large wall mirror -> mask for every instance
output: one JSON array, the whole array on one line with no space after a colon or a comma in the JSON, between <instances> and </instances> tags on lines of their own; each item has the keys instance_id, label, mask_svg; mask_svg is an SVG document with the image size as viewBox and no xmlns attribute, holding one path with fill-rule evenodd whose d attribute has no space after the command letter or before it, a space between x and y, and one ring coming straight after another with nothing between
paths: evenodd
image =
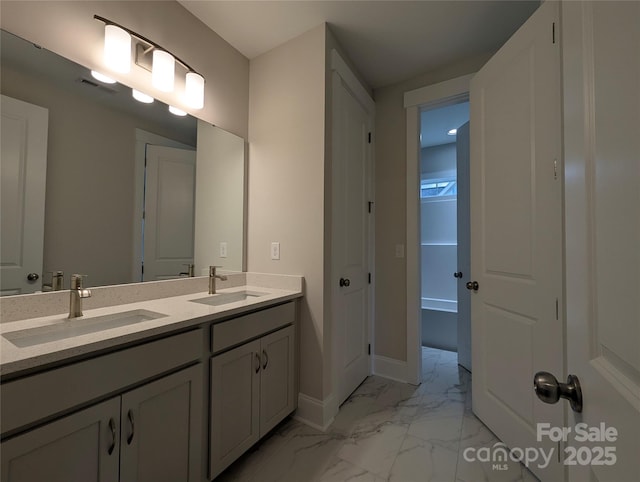
<instances>
[{"instance_id":1,"label":"large wall mirror","mask_svg":"<svg viewBox=\"0 0 640 482\"><path fill-rule=\"evenodd\" d=\"M87 274L86 286L101 286L188 276L190 264L196 277L207 274L209 265L218 265L231 272L244 270L246 177L245 140L193 117L173 115L159 100L149 104L134 100L131 89L118 83L110 84L97 81L87 69L3 30L0 41L1 57L2 131L1 242L0 291L5 295L47 291L55 280L51 273L63 271L67 290L71 273Z\"/></svg>"}]
</instances>

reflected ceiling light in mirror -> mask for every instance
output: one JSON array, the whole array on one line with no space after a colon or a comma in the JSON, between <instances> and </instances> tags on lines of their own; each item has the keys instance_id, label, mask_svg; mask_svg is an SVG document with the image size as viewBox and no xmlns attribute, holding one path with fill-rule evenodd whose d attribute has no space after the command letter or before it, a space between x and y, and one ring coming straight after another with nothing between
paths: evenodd
<instances>
[{"instance_id":1,"label":"reflected ceiling light in mirror","mask_svg":"<svg viewBox=\"0 0 640 482\"><path fill-rule=\"evenodd\" d=\"M104 52L104 61L107 67L112 70L121 73L127 73L130 71L131 57L131 35L123 29L116 25L108 24L105 27Z\"/></svg>"},{"instance_id":2,"label":"reflected ceiling light in mirror","mask_svg":"<svg viewBox=\"0 0 640 482\"><path fill-rule=\"evenodd\" d=\"M140 102L149 104L154 102L154 98L151 96L143 93L135 89L132 89L132 94L133 98Z\"/></svg>"},{"instance_id":3,"label":"reflected ceiling light in mirror","mask_svg":"<svg viewBox=\"0 0 640 482\"><path fill-rule=\"evenodd\" d=\"M187 114L186 112L180 109L170 105L168 109L171 113L177 116L186 116Z\"/></svg>"},{"instance_id":4,"label":"reflected ceiling light in mirror","mask_svg":"<svg viewBox=\"0 0 640 482\"><path fill-rule=\"evenodd\" d=\"M175 74L175 58L166 51L155 49L153 52L152 77L152 85L156 88L164 92L169 92L173 91Z\"/></svg>"},{"instance_id":5,"label":"reflected ceiling light in mirror","mask_svg":"<svg viewBox=\"0 0 640 482\"><path fill-rule=\"evenodd\" d=\"M454 136L457 134L457 129L450 129L447 133L447 135Z\"/></svg>"},{"instance_id":6,"label":"reflected ceiling light in mirror","mask_svg":"<svg viewBox=\"0 0 640 482\"><path fill-rule=\"evenodd\" d=\"M185 101L187 105L195 109L202 109L204 104L204 86L205 80L201 75L195 72L190 72L186 74L185 91Z\"/></svg>"},{"instance_id":7,"label":"reflected ceiling light in mirror","mask_svg":"<svg viewBox=\"0 0 640 482\"><path fill-rule=\"evenodd\" d=\"M117 81L101 73L91 69L91 73L92 77L101 82L109 84L115 84L116 82Z\"/></svg>"}]
</instances>

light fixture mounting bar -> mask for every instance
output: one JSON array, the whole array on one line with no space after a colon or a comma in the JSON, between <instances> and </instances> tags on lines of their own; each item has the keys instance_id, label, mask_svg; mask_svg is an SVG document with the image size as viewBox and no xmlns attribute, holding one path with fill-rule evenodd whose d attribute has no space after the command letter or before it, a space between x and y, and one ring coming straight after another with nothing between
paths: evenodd
<instances>
[{"instance_id":1,"label":"light fixture mounting bar","mask_svg":"<svg viewBox=\"0 0 640 482\"><path fill-rule=\"evenodd\" d=\"M202 76L202 74L200 74L185 62L175 55L172 52L156 43L132 30L125 27L117 23L106 18L100 16L96 14L93 19L99 20L107 25L113 25L120 28L138 40L148 45L154 49L162 50L172 55L177 62L190 72L192 72Z\"/></svg>"}]
</instances>

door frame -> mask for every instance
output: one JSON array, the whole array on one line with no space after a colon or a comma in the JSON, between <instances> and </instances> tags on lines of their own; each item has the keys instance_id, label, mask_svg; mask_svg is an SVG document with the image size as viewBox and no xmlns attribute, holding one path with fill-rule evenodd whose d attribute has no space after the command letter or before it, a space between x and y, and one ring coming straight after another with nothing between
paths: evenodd
<instances>
[{"instance_id":1,"label":"door frame","mask_svg":"<svg viewBox=\"0 0 640 482\"><path fill-rule=\"evenodd\" d=\"M422 362L421 349L422 338L420 288L420 201L419 194L420 172L420 111L426 108L441 107L469 100L470 80L476 73L472 73L449 80L410 91L404 93L404 106L406 110L406 140L407 144L406 175L406 321L406 382L417 385L421 383Z\"/></svg>"}]
</instances>

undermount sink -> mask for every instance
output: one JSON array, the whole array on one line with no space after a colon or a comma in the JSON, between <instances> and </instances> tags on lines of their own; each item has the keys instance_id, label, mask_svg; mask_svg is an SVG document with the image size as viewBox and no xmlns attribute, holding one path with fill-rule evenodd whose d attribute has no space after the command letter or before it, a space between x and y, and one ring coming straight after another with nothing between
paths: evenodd
<instances>
[{"instance_id":1,"label":"undermount sink","mask_svg":"<svg viewBox=\"0 0 640 482\"><path fill-rule=\"evenodd\" d=\"M249 291L243 290L245 291L240 291L228 293L219 293L204 298L189 300L189 301L213 306L217 306L245 300L266 295L268 293Z\"/></svg>"},{"instance_id":2,"label":"undermount sink","mask_svg":"<svg viewBox=\"0 0 640 482\"><path fill-rule=\"evenodd\" d=\"M6 333L2 336L17 347L25 347L67 339L82 335L94 333L109 329L132 325L141 322L165 317L167 315L143 309L129 311L94 317L83 317L70 320L63 320L55 324Z\"/></svg>"}]
</instances>

